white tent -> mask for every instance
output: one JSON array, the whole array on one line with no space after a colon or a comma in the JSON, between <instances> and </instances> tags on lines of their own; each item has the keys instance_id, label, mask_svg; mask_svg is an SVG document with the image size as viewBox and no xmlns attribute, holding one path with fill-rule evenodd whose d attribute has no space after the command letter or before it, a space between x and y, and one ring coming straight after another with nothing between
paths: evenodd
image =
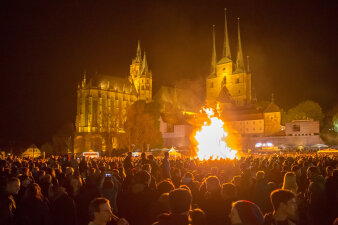
<instances>
[{"instance_id":1,"label":"white tent","mask_svg":"<svg viewBox=\"0 0 338 225\"><path fill-rule=\"evenodd\" d=\"M23 154L22 152L22 157L33 157L33 158L42 156L42 154L40 150L34 143L33 145L32 145L28 148L26 150Z\"/></svg>"}]
</instances>

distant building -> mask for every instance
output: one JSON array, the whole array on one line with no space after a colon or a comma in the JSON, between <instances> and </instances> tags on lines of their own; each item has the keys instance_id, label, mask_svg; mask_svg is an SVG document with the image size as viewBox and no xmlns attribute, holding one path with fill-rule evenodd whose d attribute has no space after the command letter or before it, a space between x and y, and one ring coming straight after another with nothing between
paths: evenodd
<instances>
[{"instance_id":1,"label":"distant building","mask_svg":"<svg viewBox=\"0 0 338 225\"><path fill-rule=\"evenodd\" d=\"M251 74L248 62L247 63L247 67L245 67L241 43L239 19L238 20L238 44L236 60L235 62L231 54L228 34L226 14L225 13L225 18L224 37L222 57L217 62L216 50L215 31L215 27L213 27L213 47L212 54L211 67L210 72L206 79L206 102L208 106L212 106L216 104L218 98L224 86L226 88L233 101L236 105L242 106L251 103Z\"/></svg>"},{"instance_id":2,"label":"distant building","mask_svg":"<svg viewBox=\"0 0 338 225\"><path fill-rule=\"evenodd\" d=\"M319 135L320 128L319 127L319 121L307 120L295 120L289 123L286 123L285 128L285 135L288 136L310 136Z\"/></svg>"},{"instance_id":3,"label":"distant building","mask_svg":"<svg viewBox=\"0 0 338 225\"><path fill-rule=\"evenodd\" d=\"M77 96L76 134L74 142L74 152L77 153L91 150L96 151L104 152L109 148L118 148L117 134L123 132L123 124L126 119L126 111L128 106L139 100L143 100L149 103L152 99L152 72L149 70L145 52L143 56L141 51L140 42L138 42L136 57L131 61L129 77L124 77L96 74L89 81L85 73L82 82L78 85Z\"/></svg>"},{"instance_id":4,"label":"distant building","mask_svg":"<svg viewBox=\"0 0 338 225\"><path fill-rule=\"evenodd\" d=\"M24 157L29 157L34 158L41 157L42 155L42 154L39 148L34 144L32 145L23 152L21 156Z\"/></svg>"},{"instance_id":5,"label":"distant building","mask_svg":"<svg viewBox=\"0 0 338 225\"><path fill-rule=\"evenodd\" d=\"M193 130L193 128L191 124L187 123L185 119L181 117L182 118L177 118L177 113L176 115L170 114L166 113L168 114L162 114L160 118L160 131L161 131L164 144L164 147L170 148L173 147L185 149L189 149L190 145L190 136Z\"/></svg>"}]
</instances>

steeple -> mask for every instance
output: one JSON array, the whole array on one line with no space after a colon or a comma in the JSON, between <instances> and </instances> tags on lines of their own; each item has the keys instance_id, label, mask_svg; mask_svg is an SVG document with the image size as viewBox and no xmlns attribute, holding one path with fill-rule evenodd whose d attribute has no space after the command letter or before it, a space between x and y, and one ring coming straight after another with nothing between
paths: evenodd
<instances>
[{"instance_id":1,"label":"steeple","mask_svg":"<svg viewBox=\"0 0 338 225\"><path fill-rule=\"evenodd\" d=\"M87 79L86 75L86 71L83 72L83 76L82 85L80 86L85 87L87 82L87 81L86 77Z\"/></svg>"},{"instance_id":2,"label":"steeple","mask_svg":"<svg viewBox=\"0 0 338 225\"><path fill-rule=\"evenodd\" d=\"M225 26L224 35L223 52L223 57L225 57L229 59L231 59L231 55L229 41L228 33L227 22L226 11L226 7L225 9Z\"/></svg>"},{"instance_id":3,"label":"steeple","mask_svg":"<svg viewBox=\"0 0 338 225\"><path fill-rule=\"evenodd\" d=\"M271 103L274 103L274 93L272 93L271 96Z\"/></svg>"},{"instance_id":4,"label":"steeple","mask_svg":"<svg viewBox=\"0 0 338 225\"><path fill-rule=\"evenodd\" d=\"M250 63L249 59L250 59L248 55L247 58L247 73L250 73Z\"/></svg>"},{"instance_id":5,"label":"steeple","mask_svg":"<svg viewBox=\"0 0 338 225\"><path fill-rule=\"evenodd\" d=\"M148 70L147 60L146 57L146 53L144 50L144 56L142 61L142 65L141 74L143 75L147 75L149 71Z\"/></svg>"},{"instance_id":6,"label":"steeple","mask_svg":"<svg viewBox=\"0 0 338 225\"><path fill-rule=\"evenodd\" d=\"M238 46L236 62L236 68L235 73L241 73L245 72L245 68L244 63L242 49L241 42L240 29L240 25L239 20L240 20L238 17Z\"/></svg>"},{"instance_id":7,"label":"steeple","mask_svg":"<svg viewBox=\"0 0 338 225\"><path fill-rule=\"evenodd\" d=\"M211 66L210 73L209 77L216 77L216 51L215 36L215 25L213 25L213 48L212 53Z\"/></svg>"},{"instance_id":8,"label":"steeple","mask_svg":"<svg viewBox=\"0 0 338 225\"><path fill-rule=\"evenodd\" d=\"M141 61L141 57L142 59L141 53L140 40L138 40L137 52L136 53L136 59L135 57L136 62L140 63Z\"/></svg>"}]
</instances>

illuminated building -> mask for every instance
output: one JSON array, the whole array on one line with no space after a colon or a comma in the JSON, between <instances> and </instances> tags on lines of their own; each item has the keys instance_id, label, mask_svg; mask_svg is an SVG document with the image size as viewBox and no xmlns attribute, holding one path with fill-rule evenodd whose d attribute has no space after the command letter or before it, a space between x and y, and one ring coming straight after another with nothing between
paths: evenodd
<instances>
[{"instance_id":1,"label":"illuminated building","mask_svg":"<svg viewBox=\"0 0 338 225\"><path fill-rule=\"evenodd\" d=\"M118 148L118 142L117 138L118 134L124 132L122 126L125 121L127 107L138 100L143 100L149 103L152 99L152 72L149 70L145 52L143 56L141 51L140 42L138 42L136 56L132 61L130 68L130 73L129 77L122 77L98 74L88 80L86 74L84 74L82 82L78 85L77 96L76 135L74 142L74 152L76 153L91 150L104 152L108 149Z\"/></svg>"},{"instance_id":2,"label":"illuminated building","mask_svg":"<svg viewBox=\"0 0 338 225\"><path fill-rule=\"evenodd\" d=\"M221 93L221 91L225 86L228 91L232 99L235 104L241 106L247 104L251 102L251 74L248 65L246 69L245 67L241 43L239 19L238 20L238 42L236 62L233 61L231 54L228 33L226 15L225 13L225 27L223 49L222 58L217 61L215 38L215 28L213 25L213 47L212 54L211 67L210 72L206 80L206 95L207 97L206 102L208 106L212 106L216 104L217 99Z\"/></svg>"},{"instance_id":3,"label":"illuminated building","mask_svg":"<svg viewBox=\"0 0 338 225\"><path fill-rule=\"evenodd\" d=\"M215 34L215 27L213 27L213 40L211 66L210 72L206 79L206 105L213 107L217 104L219 105L222 112L222 117L231 128L235 130L243 136L265 136L274 135L280 132L280 126L281 116L279 107L275 104L273 98L269 105L264 109L258 107L252 102L251 91L251 74L249 66L249 61L245 67L241 42L239 19L238 20L238 44L236 57L236 61L234 61L231 54L228 34L226 12L225 15L224 38L223 47L222 58L217 61L216 53Z\"/></svg>"}]
</instances>

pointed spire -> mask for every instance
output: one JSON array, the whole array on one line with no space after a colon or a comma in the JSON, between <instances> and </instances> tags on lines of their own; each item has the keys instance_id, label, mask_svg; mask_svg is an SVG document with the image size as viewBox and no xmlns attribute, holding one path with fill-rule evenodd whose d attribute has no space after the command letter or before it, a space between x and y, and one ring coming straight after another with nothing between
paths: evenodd
<instances>
[{"instance_id":1,"label":"pointed spire","mask_svg":"<svg viewBox=\"0 0 338 225\"><path fill-rule=\"evenodd\" d=\"M141 74L148 74L148 68L146 56L146 52L144 50L144 56L142 62L142 69L141 72L142 70Z\"/></svg>"},{"instance_id":2,"label":"pointed spire","mask_svg":"<svg viewBox=\"0 0 338 225\"><path fill-rule=\"evenodd\" d=\"M250 73L250 59L248 55L247 58L247 73Z\"/></svg>"},{"instance_id":3,"label":"pointed spire","mask_svg":"<svg viewBox=\"0 0 338 225\"><path fill-rule=\"evenodd\" d=\"M84 71L83 74L82 87L86 87L85 86L87 82L86 77L86 71Z\"/></svg>"},{"instance_id":4,"label":"pointed spire","mask_svg":"<svg viewBox=\"0 0 338 225\"><path fill-rule=\"evenodd\" d=\"M140 40L138 40L137 52L136 53L136 59L135 57L136 62L140 62L139 63L141 62L141 57L142 59L141 53Z\"/></svg>"},{"instance_id":5,"label":"pointed spire","mask_svg":"<svg viewBox=\"0 0 338 225\"><path fill-rule=\"evenodd\" d=\"M240 28L240 21L239 23L240 18L238 18L238 48L236 62L236 68L235 73L238 73L245 72L245 70L243 56L241 43Z\"/></svg>"},{"instance_id":6,"label":"pointed spire","mask_svg":"<svg viewBox=\"0 0 338 225\"><path fill-rule=\"evenodd\" d=\"M216 51L215 36L215 25L213 25L213 44L212 57L211 64L210 75L212 76L216 76Z\"/></svg>"},{"instance_id":7,"label":"pointed spire","mask_svg":"<svg viewBox=\"0 0 338 225\"><path fill-rule=\"evenodd\" d=\"M225 26L224 35L223 52L223 57L225 57L229 59L231 59L231 55L229 41L228 32L227 23L226 8L225 9Z\"/></svg>"}]
</instances>

